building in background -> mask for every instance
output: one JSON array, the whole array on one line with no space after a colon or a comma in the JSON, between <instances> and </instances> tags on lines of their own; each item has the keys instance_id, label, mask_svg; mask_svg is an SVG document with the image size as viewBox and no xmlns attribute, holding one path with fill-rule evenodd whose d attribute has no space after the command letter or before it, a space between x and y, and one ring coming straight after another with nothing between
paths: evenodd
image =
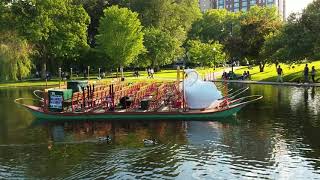
<instances>
[{"instance_id":1,"label":"building in background","mask_svg":"<svg viewBox=\"0 0 320 180\"><path fill-rule=\"evenodd\" d=\"M235 12L242 11L246 11L250 9L250 7L257 5L260 6L276 6L281 17L285 20L286 10L285 12L286 8L285 0L199 0L200 7L201 11L205 12L209 9L226 9L229 11Z\"/></svg>"}]
</instances>

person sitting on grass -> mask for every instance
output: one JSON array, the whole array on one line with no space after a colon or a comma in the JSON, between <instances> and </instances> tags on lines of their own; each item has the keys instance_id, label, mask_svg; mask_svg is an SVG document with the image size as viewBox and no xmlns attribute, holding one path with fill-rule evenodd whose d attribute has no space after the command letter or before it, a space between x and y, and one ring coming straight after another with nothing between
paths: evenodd
<instances>
[{"instance_id":1,"label":"person sitting on grass","mask_svg":"<svg viewBox=\"0 0 320 180\"><path fill-rule=\"evenodd\" d=\"M247 79L247 75L248 76L246 71L245 70L242 76L242 80L243 80Z\"/></svg>"},{"instance_id":2,"label":"person sitting on grass","mask_svg":"<svg viewBox=\"0 0 320 180\"><path fill-rule=\"evenodd\" d=\"M280 64L277 69L277 75L278 73L277 82L281 82L282 84L283 80L283 76L282 78L283 74L283 71L281 67L280 68Z\"/></svg>"}]
</instances>

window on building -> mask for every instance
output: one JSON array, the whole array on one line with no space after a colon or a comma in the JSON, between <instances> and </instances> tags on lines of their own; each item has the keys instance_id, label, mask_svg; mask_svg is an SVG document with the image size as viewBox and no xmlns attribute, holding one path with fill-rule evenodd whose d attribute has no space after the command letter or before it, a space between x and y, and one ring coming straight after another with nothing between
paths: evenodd
<instances>
[{"instance_id":1,"label":"window on building","mask_svg":"<svg viewBox=\"0 0 320 180\"><path fill-rule=\"evenodd\" d=\"M219 0L218 3L218 7L219 9L223 9L225 6L224 0Z\"/></svg>"},{"instance_id":2,"label":"window on building","mask_svg":"<svg viewBox=\"0 0 320 180\"><path fill-rule=\"evenodd\" d=\"M241 3L242 1L241 7L241 11L246 11L248 6L248 4L247 0L242 0Z\"/></svg>"},{"instance_id":3,"label":"window on building","mask_svg":"<svg viewBox=\"0 0 320 180\"><path fill-rule=\"evenodd\" d=\"M256 5L256 0L250 0L250 6L252 6Z\"/></svg>"},{"instance_id":4,"label":"window on building","mask_svg":"<svg viewBox=\"0 0 320 180\"><path fill-rule=\"evenodd\" d=\"M273 5L274 4L274 0L268 0L266 1L267 5Z\"/></svg>"}]
</instances>

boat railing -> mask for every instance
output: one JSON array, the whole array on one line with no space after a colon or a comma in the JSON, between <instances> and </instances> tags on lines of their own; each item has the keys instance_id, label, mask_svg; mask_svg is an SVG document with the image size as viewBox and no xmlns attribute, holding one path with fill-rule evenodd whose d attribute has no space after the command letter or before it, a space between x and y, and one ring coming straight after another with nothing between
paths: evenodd
<instances>
[{"instance_id":1,"label":"boat railing","mask_svg":"<svg viewBox=\"0 0 320 180\"><path fill-rule=\"evenodd\" d=\"M263 96L261 95L249 95L251 96L247 96L235 99L231 101L230 105L237 106L243 106L250 103L257 101L263 98Z\"/></svg>"},{"instance_id":2,"label":"boat railing","mask_svg":"<svg viewBox=\"0 0 320 180\"><path fill-rule=\"evenodd\" d=\"M232 92L229 92L227 96L226 96L221 99L228 98L232 99L242 94L248 90L250 88L248 87L244 87L246 88L242 88Z\"/></svg>"}]
</instances>

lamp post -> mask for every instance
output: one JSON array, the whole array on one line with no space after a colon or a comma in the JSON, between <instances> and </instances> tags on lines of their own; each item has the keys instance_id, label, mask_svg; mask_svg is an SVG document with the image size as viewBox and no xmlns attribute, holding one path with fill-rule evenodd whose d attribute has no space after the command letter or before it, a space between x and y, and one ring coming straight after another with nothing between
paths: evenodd
<instances>
[{"instance_id":1,"label":"lamp post","mask_svg":"<svg viewBox=\"0 0 320 180\"><path fill-rule=\"evenodd\" d=\"M72 70L74 69L70 68L70 80L72 80L72 73L73 71Z\"/></svg>"},{"instance_id":2,"label":"lamp post","mask_svg":"<svg viewBox=\"0 0 320 180\"><path fill-rule=\"evenodd\" d=\"M61 88L61 66L59 69L59 88Z\"/></svg>"},{"instance_id":3,"label":"lamp post","mask_svg":"<svg viewBox=\"0 0 320 180\"><path fill-rule=\"evenodd\" d=\"M214 46L213 50L214 54L214 64L213 67L214 65L214 69L215 71L216 59L216 48Z\"/></svg>"},{"instance_id":4,"label":"lamp post","mask_svg":"<svg viewBox=\"0 0 320 180\"><path fill-rule=\"evenodd\" d=\"M90 67L91 66L88 66L88 82L90 79L89 75Z\"/></svg>"},{"instance_id":5,"label":"lamp post","mask_svg":"<svg viewBox=\"0 0 320 180\"><path fill-rule=\"evenodd\" d=\"M233 24L231 21L230 32L230 38L233 38ZM234 68L233 70L234 64L234 57L231 57L231 61L232 73L234 73Z\"/></svg>"},{"instance_id":6,"label":"lamp post","mask_svg":"<svg viewBox=\"0 0 320 180\"><path fill-rule=\"evenodd\" d=\"M101 78L100 74L101 68L98 68L99 72L99 77L98 75L99 79Z\"/></svg>"}]
</instances>

